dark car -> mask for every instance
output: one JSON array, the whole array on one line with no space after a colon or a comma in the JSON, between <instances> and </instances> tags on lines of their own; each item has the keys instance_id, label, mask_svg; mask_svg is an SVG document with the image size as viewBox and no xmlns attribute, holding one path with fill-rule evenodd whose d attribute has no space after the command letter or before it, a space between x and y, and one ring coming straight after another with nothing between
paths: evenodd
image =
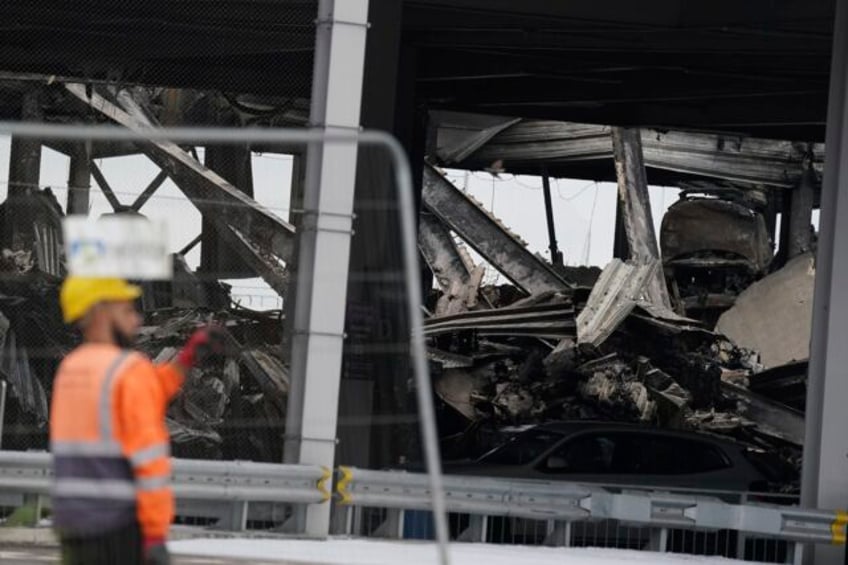
<instances>
[{"instance_id":1,"label":"dark car","mask_svg":"<svg viewBox=\"0 0 848 565\"><path fill-rule=\"evenodd\" d=\"M766 492L776 485L789 483L797 479L795 469L768 453L725 438L709 434L666 430L627 424L578 421L574 422L557 422L531 427L522 431L475 461L445 465L445 473L527 479L561 480L570 482L709 490Z\"/></svg>"}]
</instances>

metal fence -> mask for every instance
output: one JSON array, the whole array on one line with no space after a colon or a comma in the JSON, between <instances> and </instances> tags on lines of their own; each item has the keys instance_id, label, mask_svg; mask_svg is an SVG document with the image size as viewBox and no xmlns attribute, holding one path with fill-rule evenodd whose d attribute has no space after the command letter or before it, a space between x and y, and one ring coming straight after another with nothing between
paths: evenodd
<instances>
[{"instance_id":1,"label":"metal fence","mask_svg":"<svg viewBox=\"0 0 848 565\"><path fill-rule=\"evenodd\" d=\"M374 325L381 325L381 316L348 317L356 336L347 339L342 395L357 401L344 403L337 414L336 398L325 411L307 411L300 422L319 431L300 430L303 441L339 440L341 456L349 452L355 460L389 454L392 462L403 458L397 426L415 430L413 390L431 390L424 372L410 368L409 326L421 300L405 292L417 278L411 179L402 150L395 140L384 133L240 129L196 129L166 130L155 127L139 104L145 100L124 91L87 90L79 85L67 84L66 91L124 127L53 126L40 124L2 125L18 139L60 139L90 143L141 143L150 150L145 156L176 180L185 197L173 201L198 206L205 219L218 218L215 231L236 250L231 253L249 264L271 291L285 296L295 288L293 272L311 284L334 286L332 314L341 320L333 345L324 341L309 350L313 361L342 342L344 283L348 275L352 285L390 296L393 330L385 335L374 334ZM291 340L317 331L305 331L278 312L260 312L235 304L225 287L223 271L186 268L186 249L174 255L174 280L143 282L145 323L137 346L155 362L169 362L188 335L200 324L215 320L229 332L231 347L207 366L194 369L167 414L173 453L180 460L174 477L180 523L243 529L249 527L304 532L309 521L297 507L308 510L322 506L292 499L290 494L263 496L242 492L258 479L249 463L226 465L225 460L264 462L283 471L284 445L292 436L283 432L287 414L298 403L287 400L294 388L288 371L293 364ZM305 232L339 232L354 219L301 201L295 211L303 217L300 231L257 202L242 195L189 151L194 146L285 143L305 153L306 145L325 143L355 150L360 143L372 149L363 159L386 177L383 189L405 195L402 207L395 197L358 200L357 212L396 225L399 211L404 211L404 241L389 243L379 260L390 254L395 259L382 271L367 266L375 257L355 258L348 272L347 262L322 262L322 275L306 276L295 268L294 250ZM3 433L5 448L21 450L9 456L31 459L24 451L47 449L47 419L52 380L60 358L78 343L79 337L61 322L57 299L59 278L50 278L37 265L26 264L28 277L0 276L0 283L18 285L23 296L12 303L39 322L6 324L4 361L11 364L11 393ZM16 343L16 332L43 327L31 348ZM356 387L364 372L370 377L375 367L393 380L371 379L372 387ZM207 494L217 489L239 493L235 502L222 496L195 495L201 481ZM399 402L397 383L415 375L415 383ZM293 208L305 181L292 170ZM156 202L155 180L136 200ZM43 287L44 309L34 303L32 289ZM36 356L47 364L36 377L32 360ZM100 187L114 199L119 196L102 177ZM400 370L390 361L401 356L407 369ZM47 345L57 331L61 336L54 348ZM34 517L39 518L42 499L36 499ZM422 350L412 357L426 364ZM22 492L16 504L31 501ZM17 296L3 285L2 293ZM371 368L357 366L365 359ZM42 484L34 493L47 492ZM369 454L368 445L373 440L376 444ZM18 482L25 476L13 472Z\"/></svg>"}]
</instances>

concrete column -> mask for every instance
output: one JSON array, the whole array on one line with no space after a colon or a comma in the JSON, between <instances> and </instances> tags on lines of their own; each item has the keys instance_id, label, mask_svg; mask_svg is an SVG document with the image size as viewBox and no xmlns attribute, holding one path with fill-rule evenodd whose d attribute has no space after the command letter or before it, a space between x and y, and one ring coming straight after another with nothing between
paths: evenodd
<instances>
[{"instance_id":1,"label":"concrete column","mask_svg":"<svg viewBox=\"0 0 848 565\"><path fill-rule=\"evenodd\" d=\"M628 258L637 264L646 264L661 260L651 210L641 139L640 129L613 127L612 132L613 146L616 174L618 183L619 213L626 237L629 251ZM648 285L647 292L652 302L658 306L671 307L662 267L660 265Z\"/></svg>"},{"instance_id":2,"label":"concrete column","mask_svg":"<svg viewBox=\"0 0 848 565\"><path fill-rule=\"evenodd\" d=\"M556 266L563 266L563 254L559 251L556 239L556 234L551 193L550 180L547 172L544 168L541 172L543 183L543 190L547 223L549 238L549 248L551 256L551 263Z\"/></svg>"},{"instance_id":3,"label":"concrete column","mask_svg":"<svg viewBox=\"0 0 848 565\"><path fill-rule=\"evenodd\" d=\"M297 234L301 229L301 222L304 199L306 164L305 153L293 155L291 186L288 222L294 226ZM283 305L284 312L290 313L297 302L298 260L299 249L296 245L286 267L286 269L290 278ZM287 315L284 320L283 341L283 359L290 364L291 360L292 337L294 329L294 315Z\"/></svg>"},{"instance_id":4,"label":"concrete column","mask_svg":"<svg viewBox=\"0 0 848 565\"><path fill-rule=\"evenodd\" d=\"M70 164L68 186L67 214L74 214L87 215L90 208L91 166L91 142L81 142L73 145L73 152L70 157Z\"/></svg>"},{"instance_id":5,"label":"concrete column","mask_svg":"<svg viewBox=\"0 0 848 565\"><path fill-rule=\"evenodd\" d=\"M811 230L814 195L816 184L816 175L809 160L805 160L804 172L796 187L790 192L791 204L791 211L788 224L788 250L787 261L811 250L812 234Z\"/></svg>"},{"instance_id":6,"label":"concrete column","mask_svg":"<svg viewBox=\"0 0 848 565\"><path fill-rule=\"evenodd\" d=\"M848 0L837 0L827 123L825 167L822 186L820 232L818 246L806 412L806 428L802 480L802 506L832 509L848 509L848 368L848 294L845 290L845 282L848 278ZM835 565L844 563L845 546L819 545L804 552L804 564Z\"/></svg>"},{"instance_id":7,"label":"concrete column","mask_svg":"<svg viewBox=\"0 0 848 565\"><path fill-rule=\"evenodd\" d=\"M32 247L34 237L31 228L34 219L27 203L26 194L39 186L42 145L39 139L13 137L11 141L8 186L8 199L5 229L5 244L16 249ZM21 121L42 121L42 112L39 90L32 90L25 94L22 101L21 114Z\"/></svg>"},{"instance_id":8,"label":"concrete column","mask_svg":"<svg viewBox=\"0 0 848 565\"><path fill-rule=\"evenodd\" d=\"M202 236L200 270L217 278L248 278L256 275L255 271L228 245L222 240L212 219L204 216L202 226ZM245 194L253 197L252 154L248 145L223 144L206 146L204 157L204 165L214 171ZM221 205L228 205L222 201ZM235 123L229 122L235 127Z\"/></svg>"},{"instance_id":9,"label":"concrete column","mask_svg":"<svg viewBox=\"0 0 848 565\"><path fill-rule=\"evenodd\" d=\"M291 375L286 427L285 460L334 468L348 273L353 217L354 191L358 149L355 143L325 142L311 144L308 152L303 214L298 240L297 301L289 312L294 316ZM359 129L361 98L368 18L368 0L319 0L310 122L313 126L324 129L328 134ZM312 536L327 536L330 524L330 504L310 506L304 518L305 533Z\"/></svg>"}]
</instances>

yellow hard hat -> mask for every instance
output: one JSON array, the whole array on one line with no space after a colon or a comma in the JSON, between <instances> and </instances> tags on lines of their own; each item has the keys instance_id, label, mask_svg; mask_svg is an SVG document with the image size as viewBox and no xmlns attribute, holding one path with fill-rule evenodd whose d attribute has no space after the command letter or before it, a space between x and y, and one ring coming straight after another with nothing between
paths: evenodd
<instances>
[{"instance_id":1,"label":"yellow hard hat","mask_svg":"<svg viewBox=\"0 0 848 565\"><path fill-rule=\"evenodd\" d=\"M115 278L91 278L70 276L63 283L60 294L60 302L65 322L72 323L84 317L92 307L101 302L133 301L142 295L142 289L121 279Z\"/></svg>"}]
</instances>

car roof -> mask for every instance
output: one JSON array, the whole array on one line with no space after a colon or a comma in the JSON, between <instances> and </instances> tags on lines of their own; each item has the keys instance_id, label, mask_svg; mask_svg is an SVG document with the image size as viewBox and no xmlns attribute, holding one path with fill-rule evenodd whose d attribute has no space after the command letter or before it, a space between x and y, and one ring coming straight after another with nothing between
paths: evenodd
<instances>
[{"instance_id":1,"label":"car roof","mask_svg":"<svg viewBox=\"0 0 848 565\"><path fill-rule=\"evenodd\" d=\"M697 431L673 430L642 424L589 420L570 420L566 421L554 421L534 426L530 429L549 431L568 435L580 432L593 431L621 431L651 433L659 435L675 437L682 439L708 441L744 448L746 445L728 437L710 433Z\"/></svg>"}]
</instances>

